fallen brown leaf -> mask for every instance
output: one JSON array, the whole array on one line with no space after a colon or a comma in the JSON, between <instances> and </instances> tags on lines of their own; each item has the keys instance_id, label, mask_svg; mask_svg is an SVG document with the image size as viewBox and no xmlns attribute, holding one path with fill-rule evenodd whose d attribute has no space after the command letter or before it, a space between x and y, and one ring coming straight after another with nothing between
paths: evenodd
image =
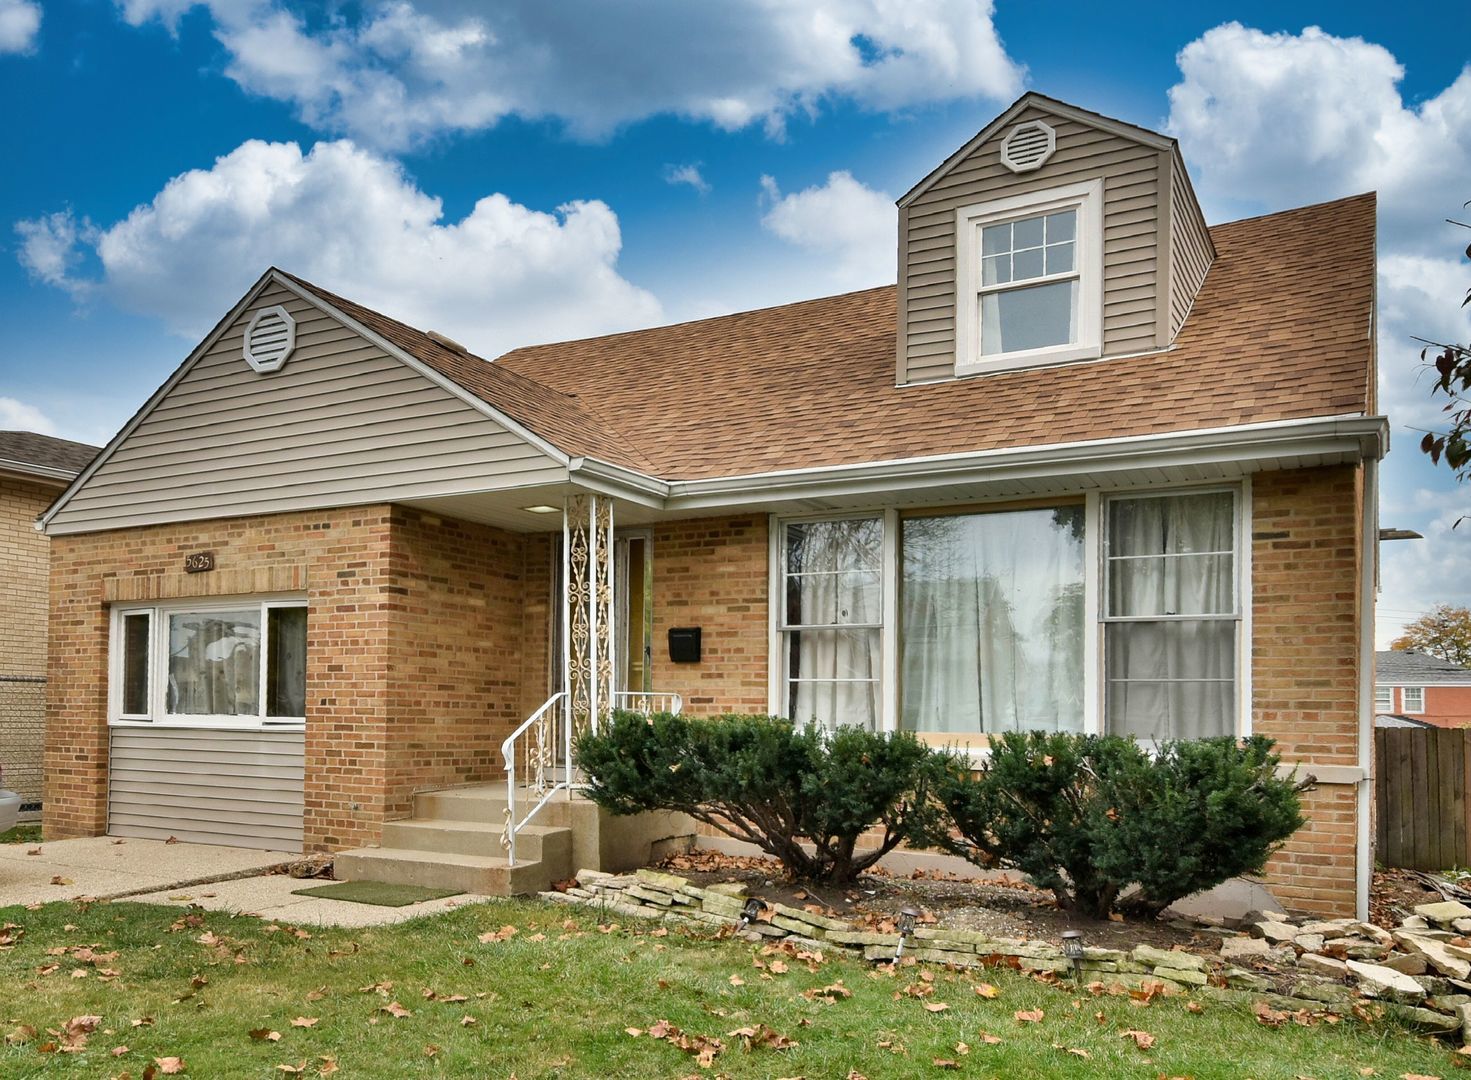
<instances>
[{"instance_id":1,"label":"fallen brown leaf","mask_svg":"<svg viewBox=\"0 0 1471 1080\"><path fill-rule=\"evenodd\" d=\"M1037 1023L1042 1021L1045 1015L1044 1010L1039 1008L1031 1010L1017 1010L1014 1014L1015 1020L1021 1023Z\"/></svg>"},{"instance_id":2,"label":"fallen brown leaf","mask_svg":"<svg viewBox=\"0 0 1471 1080\"><path fill-rule=\"evenodd\" d=\"M1121 1033L1121 1038L1132 1038L1136 1045L1141 1050L1148 1050L1154 1045L1156 1038L1153 1034L1140 1030L1129 1029Z\"/></svg>"}]
</instances>

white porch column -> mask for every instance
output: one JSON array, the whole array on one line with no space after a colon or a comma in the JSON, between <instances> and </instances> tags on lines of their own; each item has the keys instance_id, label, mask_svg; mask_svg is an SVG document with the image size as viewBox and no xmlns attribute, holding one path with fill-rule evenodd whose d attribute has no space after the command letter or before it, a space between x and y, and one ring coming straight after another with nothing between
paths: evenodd
<instances>
[{"instance_id":1,"label":"white porch column","mask_svg":"<svg viewBox=\"0 0 1471 1080\"><path fill-rule=\"evenodd\" d=\"M610 714L614 704L615 673L613 512L610 498L592 494L575 494L564 499L563 576L563 652L569 739L589 725L595 730Z\"/></svg>"}]
</instances>

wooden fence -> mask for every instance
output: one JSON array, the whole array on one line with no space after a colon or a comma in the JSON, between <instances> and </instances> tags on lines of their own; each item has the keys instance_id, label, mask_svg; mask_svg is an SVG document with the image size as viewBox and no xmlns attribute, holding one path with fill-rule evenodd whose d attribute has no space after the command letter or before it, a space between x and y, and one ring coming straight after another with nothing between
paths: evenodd
<instances>
[{"instance_id":1,"label":"wooden fence","mask_svg":"<svg viewBox=\"0 0 1471 1080\"><path fill-rule=\"evenodd\" d=\"M1471 866L1468 789L1471 785L1471 729L1405 728L1380 728L1375 730L1376 768L1376 861L1385 866L1431 871Z\"/></svg>"}]
</instances>

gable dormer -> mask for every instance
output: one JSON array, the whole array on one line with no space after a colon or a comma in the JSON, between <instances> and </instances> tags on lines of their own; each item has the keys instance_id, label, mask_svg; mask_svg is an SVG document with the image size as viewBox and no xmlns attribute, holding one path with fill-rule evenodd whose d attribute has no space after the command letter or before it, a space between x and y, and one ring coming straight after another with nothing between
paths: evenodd
<instances>
[{"instance_id":1,"label":"gable dormer","mask_svg":"<svg viewBox=\"0 0 1471 1080\"><path fill-rule=\"evenodd\" d=\"M1174 139L1035 94L1025 95L899 200L898 334L897 373L900 385L1149 352L1169 347L1178 332L1214 257L1214 248Z\"/></svg>"}]
</instances>

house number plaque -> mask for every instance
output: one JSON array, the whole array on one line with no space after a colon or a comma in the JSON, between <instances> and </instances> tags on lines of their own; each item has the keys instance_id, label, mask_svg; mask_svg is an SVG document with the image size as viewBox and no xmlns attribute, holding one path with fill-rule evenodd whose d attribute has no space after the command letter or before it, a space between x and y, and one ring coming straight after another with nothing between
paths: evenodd
<instances>
[{"instance_id":1,"label":"house number plaque","mask_svg":"<svg viewBox=\"0 0 1471 1080\"><path fill-rule=\"evenodd\" d=\"M186 573L197 573L215 570L215 554L212 550L187 554L184 561L184 568Z\"/></svg>"}]
</instances>

